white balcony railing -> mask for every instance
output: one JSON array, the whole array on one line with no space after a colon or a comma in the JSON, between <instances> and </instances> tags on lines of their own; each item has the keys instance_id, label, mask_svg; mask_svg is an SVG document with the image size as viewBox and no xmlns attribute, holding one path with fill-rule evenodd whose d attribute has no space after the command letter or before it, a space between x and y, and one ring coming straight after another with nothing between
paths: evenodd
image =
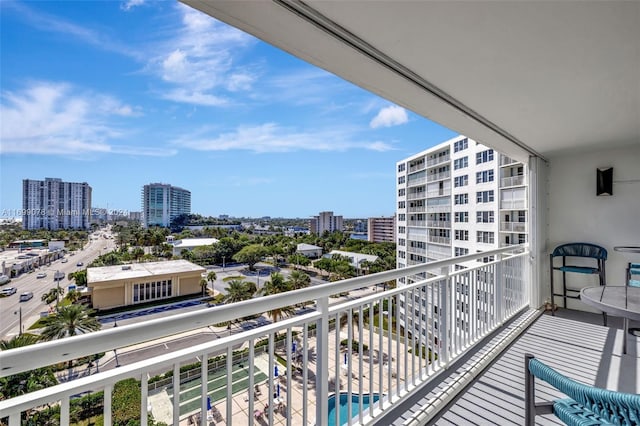
<instances>
[{"instance_id":1,"label":"white balcony railing","mask_svg":"<svg viewBox=\"0 0 640 426\"><path fill-rule=\"evenodd\" d=\"M435 236L430 236L432 235L428 236L428 241L431 243L439 244L450 245L451 241L451 237Z\"/></svg>"},{"instance_id":2,"label":"white balcony railing","mask_svg":"<svg viewBox=\"0 0 640 426\"><path fill-rule=\"evenodd\" d=\"M500 204L500 208L504 210L523 209L527 208L526 207L526 200L522 199L520 200L501 200Z\"/></svg>"},{"instance_id":3,"label":"white balcony railing","mask_svg":"<svg viewBox=\"0 0 640 426\"><path fill-rule=\"evenodd\" d=\"M431 167L442 163L448 162L450 159L450 155L447 154L447 155L430 158L427 159L427 166Z\"/></svg>"},{"instance_id":4,"label":"white balcony railing","mask_svg":"<svg viewBox=\"0 0 640 426\"><path fill-rule=\"evenodd\" d=\"M427 182L426 176L422 176L424 177L414 178L412 179L411 177L407 179L407 186L409 187L421 185Z\"/></svg>"},{"instance_id":5,"label":"white balcony railing","mask_svg":"<svg viewBox=\"0 0 640 426\"><path fill-rule=\"evenodd\" d=\"M450 171L444 171L446 172L435 173L427 175L427 182L431 182L439 180L447 179L450 175Z\"/></svg>"},{"instance_id":6,"label":"white balcony railing","mask_svg":"<svg viewBox=\"0 0 640 426\"><path fill-rule=\"evenodd\" d=\"M428 227L441 228L450 228L451 226L451 222L449 221L430 220L426 222Z\"/></svg>"},{"instance_id":7,"label":"white balcony railing","mask_svg":"<svg viewBox=\"0 0 640 426\"><path fill-rule=\"evenodd\" d=\"M506 232L510 232L525 233L526 231L526 223L524 222L501 222L500 225L500 231Z\"/></svg>"},{"instance_id":8,"label":"white balcony railing","mask_svg":"<svg viewBox=\"0 0 640 426\"><path fill-rule=\"evenodd\" d=\"M409 213L422 213L426 211L426 206L422 205L424 206L417 206L411 207L411 206L407 209Z\"/></svg>"},{"instance_id":9,"label":"white balcony railing","mask_svg":"<svg viewBox=\"0 0 640 426\"><path fill-rule=\"evenodd\" d=\"M447 204L445 205L427 205L427 212L430 213L447 213L451 211L451 206Z\"/></svg>"},{"instance_id":10,"label":"white balcony railing","mask_svg":"<svg viewBox=\"0 0 640 426\"><path fill-rule=\"evenodd\" d=\"M523 186L525 182L524 180L524 176L513 176L511 177L506 177L501 179L501 187L522 186Z\"/></svg>"},{"instance_id":11,"label":"white balcony railing","mask_svg":"<svg viewBox=\"0 0 640 426\"><path fill-rule=\"evenodd\" d=\"M428 190L427 193L427 197L431 198L445 196L450 196L451 194L451 189L449 188L442 188L444 189Z\"/></svg>"},{"instance_id":12,"label":"white balcony railing","mask_svg":"<svg viewBox=\"0 0 640 426\"><path fill-rule=\"evenodd\" d=\"M149 401L158 394L164 394L170 418L155 418L176 425L201 412L200 425L207 424L207 404L211 391L209 380L201 380L191 391L191 413L181 412L184 390L189 384L181 381L180 364L221 356L222 394L213 403L226 424L252 425L257 407L255 384L266 385L268 396L275 387L282 390L280 401L287 409L277 413L271 403L260 422L271 424L285 420L287 424L328 424L330 395L336 390L345 393L349 402L353 396L369 397L370 405L346 403L347 416L359 425L379 422L393 407L408 400L419 387L438 378L440 372L498 327L528 305L528 251L525 246L493 250L315 286L299 290L108 329L92 333L0 352L0 378L99 353L112 351L242 318L260 316L265 312L307 304L307 310L287 319L177 350L169 350L165 354L26 394L0 402L0 416L9 418L9 426L20 426L22 417L48 406L60 407L60 425L70 424L70 407L73 396L86 392L103 392L104 425L112 425L114 384L124 379L138 379L140 386L140 425L147 425L148 414L158 415ZM369 288L403 277L419 277L421 273L434 277L385 291L374 292ZM419 305L420 315L405 314L401 302L427 296L428 306ZM149 386L148 378L160 371L174 372L172 377L158 389ZM494 255L495 261L455 272L454 265ZM217 364L204 362L192 372L197 377L211 379ZM242 387L232 373L240 368L248 378ZM359 291L359 297L338 300L332 295ZM417 331L429 324L429 333L406 333L401 323ZM338 417L341 410L335 410L335 425L349 421ZM286 370L279 378L274 370L277 365ZM242 366L237 362L238 352L242 350ZM432 328L436 320L440 328Z\"/></svg>"}]
</instances>

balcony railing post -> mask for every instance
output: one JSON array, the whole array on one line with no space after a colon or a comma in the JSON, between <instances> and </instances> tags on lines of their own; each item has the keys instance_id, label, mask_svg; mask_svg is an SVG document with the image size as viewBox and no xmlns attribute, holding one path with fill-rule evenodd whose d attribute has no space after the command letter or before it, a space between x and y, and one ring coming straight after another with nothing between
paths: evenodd
<instances>
[{"instance_id":1,"label":"balcony railing post","mask_svg":"<svg viewBox=\"0 0 640 426\"><path fill-rule=\"evenodd\" d=\"M441 304L439 308L441 317L444 321L444 324L440 324L440 328L444 326L444 330L440 333L440 338L441 348L439 356L441 359L441 364L445 370L448 366L449 360L449 336L451 332L452 319L450 317L449 311L454 312L454 310L450 310L448 305L450 298L448 289L451 284L451 278L448 274L445 280L440 281L440 286L439 297Z\"/></svg>"},{"instance_id":2,"label":"balcony railing post","mask_svg":"<svg viewBox=\"0 0 640 426\"><path fill-rule=\"evenodd\" d=\"M328 423L328 392L329 370L329 302L328 295L320 298L316 299L317 311L321 313L321 317L317 322L317 333L316 335L317 349L316 394L316 424L320 425L324 425ZM336 324L336 332L339 332L339 324Z\"/></svg>"},{"instance_id":3,"label":"balcony railing post","mask_svg":"<svg viewBox=\"0 0 640 426\"><path fill-rule=\"evenodd\" d=\"M504 322L504 318L503 316L504 312L503 308L505 303L504 300L504 287L506 283L506 279L502 274L503 270L504 254L498 254L499 260L495 265L495 271L494 275L495 285L495 302L497 323L501 326Z\"/></svg>"}]
</instances>

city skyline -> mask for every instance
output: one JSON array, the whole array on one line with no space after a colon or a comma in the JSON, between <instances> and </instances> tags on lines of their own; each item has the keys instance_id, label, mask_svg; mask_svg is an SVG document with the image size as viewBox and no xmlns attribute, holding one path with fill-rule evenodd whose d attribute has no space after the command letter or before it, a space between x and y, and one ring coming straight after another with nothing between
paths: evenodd
<instances>
[{"instance_id":1,"label":"city skyline","mask_svg":"<svg viewBox=\"0 0 640 426\"><path fill-rule=\"evenodd\" d=\"M458 134L295 58L229 26L176 2L2 2L2 47L2 123L0 209L3 213L22 208L21 180L53 177L72 182L86 182L93 187L92 206L140 212L140 188L152 182L163 182L192 191L192 212L207 216L262 217L311 217L319 211L332 210L346 217L390 216L395 212L395 165L398 160L454 137Z\"/></svg>"}]
</instances>

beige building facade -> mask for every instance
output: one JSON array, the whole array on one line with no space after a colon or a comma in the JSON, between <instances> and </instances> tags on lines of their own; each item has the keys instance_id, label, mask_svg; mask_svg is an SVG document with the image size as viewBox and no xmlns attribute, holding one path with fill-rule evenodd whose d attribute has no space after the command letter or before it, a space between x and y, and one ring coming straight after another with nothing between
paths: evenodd
<instances>
[{"instance_id":1,"label":"beige building facade","mask_svg":"<svg viewBox=\"0 0 640 426\"><path fill-rule=\"evenodd\" d=\"M87 285L90 291L93 309L102 310L145 303L160 300L169 299L185 295L201 293L200 281L206 269L185 260L140 263L91 268L87 268Z\"/></svg>"}]
</instances>

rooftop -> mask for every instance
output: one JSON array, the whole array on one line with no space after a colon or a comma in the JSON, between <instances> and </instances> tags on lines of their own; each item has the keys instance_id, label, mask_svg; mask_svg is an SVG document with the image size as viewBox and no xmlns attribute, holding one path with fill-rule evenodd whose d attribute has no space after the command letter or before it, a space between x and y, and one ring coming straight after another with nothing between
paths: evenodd
<instances>
[{"instance_id":1,"label":"rooftop","mask_svg":"<svg viewBox=\"0 0 640 426\"><path fill-rule=\"evenodd\" d=\"M204 268L185 260L170 260L172 261L150 262L88 268L87 271L87 281L89 284L94 283L125 279L130 279L190 272L196 272L200 273L205 272Z\"/></svg>"},{"instance_id":2,"label":"rooftop","mask_svg":"<svg viewBox=\"0 0 640 426\"><path fill-rule=\"evenodd\" d=\"M185 238L187 239L176 240L172 243L174 247L179 248L191 247L195 247L216 244L219 240L215 238Z\"/></svg>"}]
</instances>

